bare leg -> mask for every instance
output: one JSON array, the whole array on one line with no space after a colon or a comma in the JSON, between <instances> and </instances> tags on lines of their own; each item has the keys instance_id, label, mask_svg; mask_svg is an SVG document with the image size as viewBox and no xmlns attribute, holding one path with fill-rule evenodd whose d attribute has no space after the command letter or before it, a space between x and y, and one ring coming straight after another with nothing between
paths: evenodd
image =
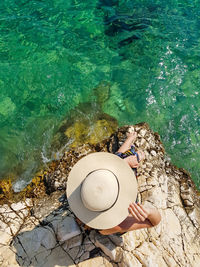
<instances>
[{"instance_id":1,"label":"bare leg","mask_svg":"<svg viewBox=\"0 0 200 267\"><path fill-rule=\"evenodd\" d=\"M122 145L117 152L121 152L123 153L130 149L131 146L134 141L136 140L137 134L136 132L132 132L134 133L129 133L126 140L125 141Z\"/></svg>"}]
</instances>

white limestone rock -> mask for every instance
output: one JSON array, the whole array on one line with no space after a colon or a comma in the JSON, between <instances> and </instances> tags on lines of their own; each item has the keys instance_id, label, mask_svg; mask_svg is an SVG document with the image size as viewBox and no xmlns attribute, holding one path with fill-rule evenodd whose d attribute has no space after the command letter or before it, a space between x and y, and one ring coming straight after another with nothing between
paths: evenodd
<instances>
[{"instance_id":1,"label":"white limestone rock","mask_svg":"<svg viewBox=\"0 0 200 267\"><path fill-rule=\"evenodd\" d=\"M81 262L76 266L79 267L110 267L114 266L113 264L109 262L106 258L102 257L95 257L95 258ZM75 267L74 265L73 267Z\"/></svg>"},{"instance_id":2,"label":"white limestone rock","mask_svg":"<svg viewBox=\"0 0 200 267\"><path fill-rule=\"evenodd\" d=\"M156 157L157 154L155 150L151 150L151 152L150 152L152 156Z\"/></svg>"},{"instance_id":3,"label":"white limestone rock","mask_svg":"<svg viewBox=\"0 0 200 267\"><path fill-rule=\"evenodd\" d=\"M143 266L137 258L132 254L126 251L125 250L123 254L122 261L117 265L120 267L143 267Z\"/></svg>"},{"instance_id":4,"label":"white limestone rock","mask_svg":"<svg viewBox=\"0 0 200 267\"><path fill-rule=\"evenodd\" d=\"M19 202L11 204L11 208L15 211L19 211L25 209L26 209L26 203L22 202Z\"/></svg>"},{"instance_id":5,"label":"white limestone rock","mask_svg":"<svg viewBox=\"0 0 200 267\"><path fill-rule=\"evenodd\" d=\"M9 245L10 241L11 243L12 237L11 232L10 234L5 231L0 231L0 244L5 245Z\"/></svg>"},{"instance_id":6,"label":"white limestone rock","mask_svg":"<svg viewBox=\"0 0 200 267\"><path fill-rule=\"evenodd\" d=\"M9 246L1 246L0 244L0 266L3 267L18 267L19 265L16 259L16 251Z\"/></svg>"},{"instance_id":7,"label":"white limestone rock","mask_svg":"<svg viewBox=\"0 0 200 267\"><path fill-rule=\"evenodd\" d=\"M121 252L120 254L121 248L115 246L107 236L96 236L96 238L95 245L100 248L102 249L102 250L112 261L119 262L121 258Z\"/></svg>"},{"instance_id":8,"label":"white limestone rock","mask_svg":"<svg viewBox=\"0 0 200 267\"><path fill-rule=\"evenodd\" d=\"M147 130L145 129L141 129L139 133L142 137L146 137L145 136L147 132Z\"/></svg>"}]
</instances>

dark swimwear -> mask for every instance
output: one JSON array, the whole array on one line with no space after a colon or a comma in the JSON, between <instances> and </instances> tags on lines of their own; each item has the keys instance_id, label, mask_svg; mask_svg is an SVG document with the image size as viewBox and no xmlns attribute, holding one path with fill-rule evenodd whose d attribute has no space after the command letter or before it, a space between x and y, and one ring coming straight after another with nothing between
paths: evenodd
<instances>
[{"instance_id":1,"label":"dark swimwear","mask_svg":"<svg viewBox=\"0 0 200 267\"><path fill-rule=\"evenodd\" d=\"M135 147L133 146L131 146L131 149L125 152L117 152L114 154L118 156L123 159L124 159L132 155L135 155L137 158L138 164L140 161L140 159L138 154L135 150ZM137 168L132 168L134 171L137 178Z\"/></svg>"}]
</instances>

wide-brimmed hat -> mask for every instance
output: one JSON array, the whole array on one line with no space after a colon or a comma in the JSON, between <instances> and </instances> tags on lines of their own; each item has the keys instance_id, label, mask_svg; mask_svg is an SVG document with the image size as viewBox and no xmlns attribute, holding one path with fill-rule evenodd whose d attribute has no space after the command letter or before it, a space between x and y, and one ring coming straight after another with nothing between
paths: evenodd
<instances>
[{"instance_id":1,"label":"wide-brimmed hat","mask_svg":"<svg viewBox=\"0 0 200 267\"><path fill-rule=\"evenodd\" d=\"M96 152L88 155L79 160L73 167L69 174L66 191L68 200L70 207L74 213L82 222L91 227L97 229L109 229L121 223L129 214L128 207L131 202L135 202L137 195L137 181L134 172L124 160L113 154L105 152Z\"/></svg>"}]
</instances>

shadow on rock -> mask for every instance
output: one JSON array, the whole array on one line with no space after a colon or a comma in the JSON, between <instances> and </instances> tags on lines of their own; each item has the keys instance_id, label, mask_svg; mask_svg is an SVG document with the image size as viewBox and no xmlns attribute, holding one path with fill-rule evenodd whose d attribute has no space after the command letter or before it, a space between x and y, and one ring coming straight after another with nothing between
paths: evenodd
<instances>
[{"instance_id":1,"label":"shadow on rock","mask_svg":"<svg viewBox=\"0 0 200 267\"><path fill-rule=\"evenodd\" d=\"M60 207L54 210L48 215L36 226L30 231L24 231L17 235L13 240L11 245L16 252L16 260L20 266L41 266L45 267L62 266L70 266L84 261L90 258L94 258L94 265L95 263L95 258L99 256L105 256L105 252L112 260L116 260L116 256L113 252L117 244L118 246L122 241L121 237L115 236L108 237L100 235L96 230L86 230L77 224L74 216L69 207L65 194L58 199L61 203ZM100 257L96 259L99 261Z\"/></svg>"}]
</instances>

